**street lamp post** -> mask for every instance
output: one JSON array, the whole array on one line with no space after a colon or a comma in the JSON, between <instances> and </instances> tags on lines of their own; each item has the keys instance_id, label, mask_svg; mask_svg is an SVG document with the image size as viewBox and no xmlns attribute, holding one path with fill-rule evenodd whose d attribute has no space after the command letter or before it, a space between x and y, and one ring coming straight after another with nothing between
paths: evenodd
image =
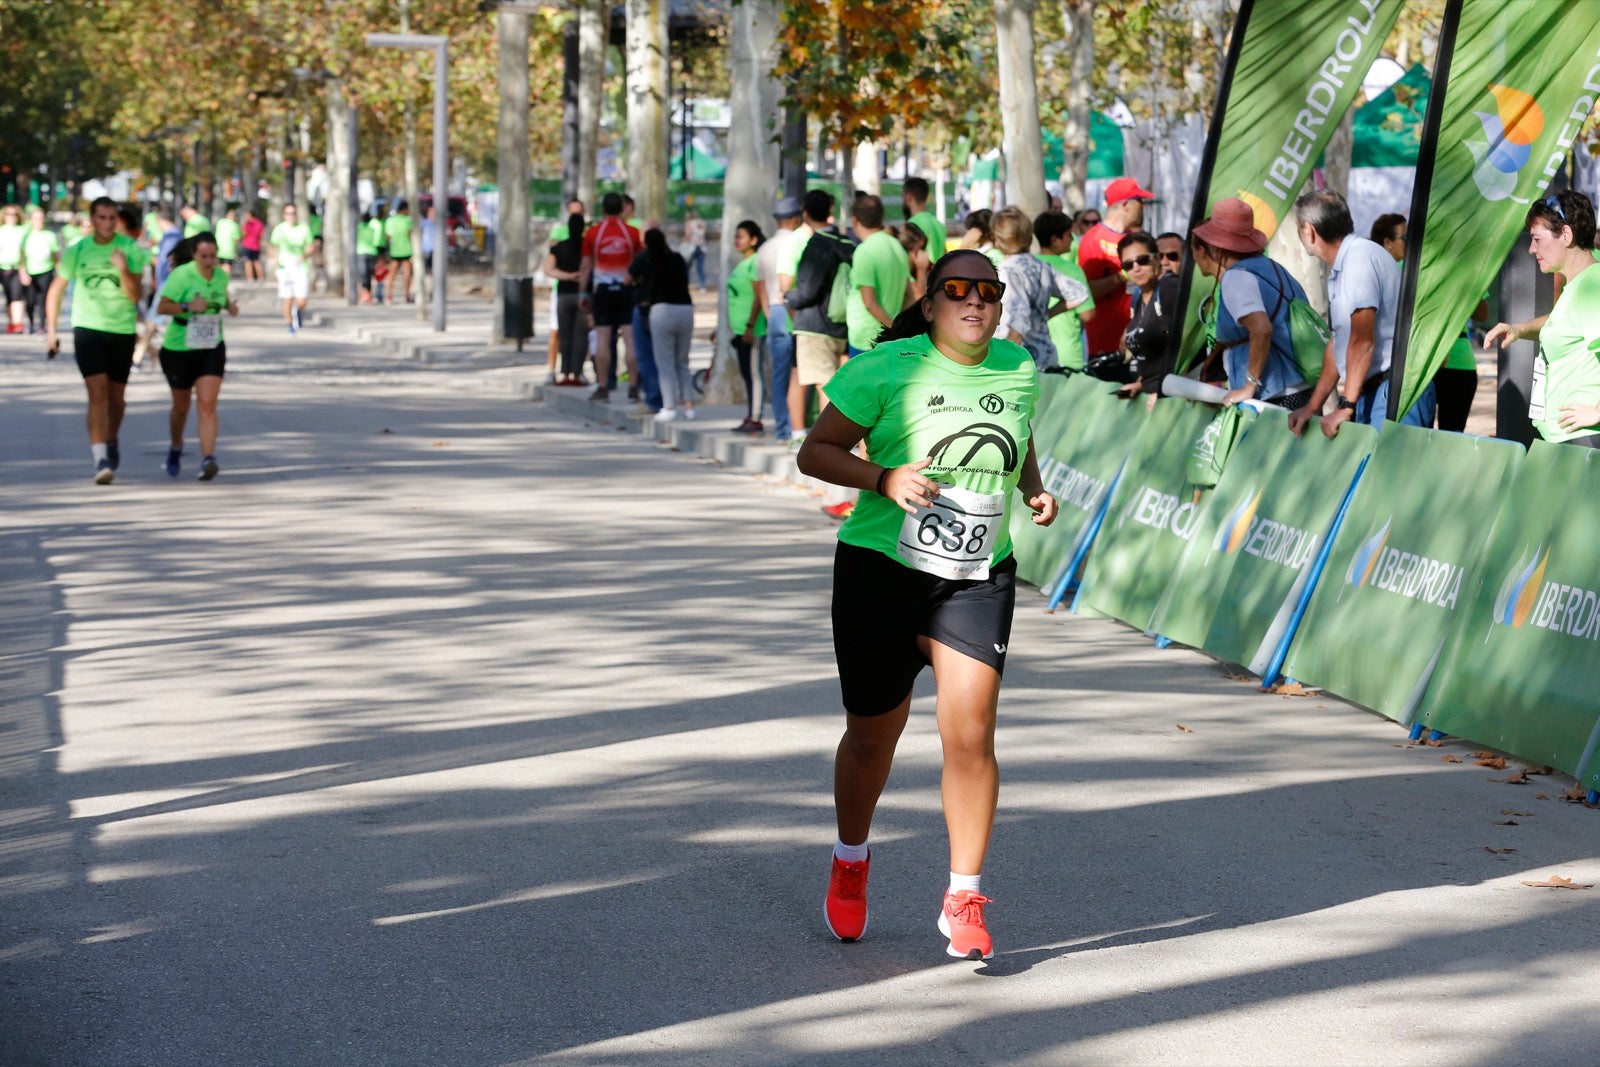
<instances>
[{"instance_id":1,"label":"street lamp post","mask_svg":"<svg viewBox=\"0 0 1600 1067\"><path fill-rule=\"evenodd\" d=\"M445 296L449 214L447 125L448 121L447 93L448 83L448 37L436 35L370 33L364 38L368 47L423 51L432 50L434 54L434 186L435 236L432 268L433 278L433 319L435 331L444 331L446 327L446 305Z\"/></svg>"}]
</instances>

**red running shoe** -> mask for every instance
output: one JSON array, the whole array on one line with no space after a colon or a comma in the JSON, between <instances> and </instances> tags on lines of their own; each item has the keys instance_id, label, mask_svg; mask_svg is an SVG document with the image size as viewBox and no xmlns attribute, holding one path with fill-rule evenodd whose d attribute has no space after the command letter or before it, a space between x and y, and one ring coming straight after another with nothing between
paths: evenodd
<instances>
[{"instance_id":1,"label":"red running shoe","mask_svg":"<svg viewBox=\"0 0 1600 1067\"><path fill-rule=\"evenodd\" d=\"M938 921L938 930L950 940L946 951L952 957L976 960L992 958L993 954L993 943L984 921L983 906L992 901L976 892L964 890L946 894Z\"/></svg>"},{"instance_id":2,"label":"red running shoe","mask_svg":"<svg viewBox=\"0 0 1600 1067\"><path fill-rule=\"evenodd\" d=\"M847 500L837 504L824 506L822 510L830 517L841 521L845 520L852 514L856 505L856 500Z\"/></svg>"},{"instance_id":3,"label":"red running shoe","mask_svg":"<svg viewBox=\"0 0 1600 1067\"><path fill-rule=\"evenodd\" d=\"M870 852L866 860L852 863L833 858L824 911L825 923L836 938L848 942L856 941L864 934L868 919L866 888L870 863Z\"/></svg>"}]
</instances>

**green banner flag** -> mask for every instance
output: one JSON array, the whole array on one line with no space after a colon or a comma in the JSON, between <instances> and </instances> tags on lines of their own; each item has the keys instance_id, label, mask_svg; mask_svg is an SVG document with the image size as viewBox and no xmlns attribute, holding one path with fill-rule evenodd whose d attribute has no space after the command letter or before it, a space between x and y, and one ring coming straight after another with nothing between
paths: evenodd
<instances>
[{"instance_id":1,"label":"green banner flag","mask_svg":"<svg viewBox=\"0 0 1600 1067\"><path fill-rule=\"evenodd\" d=\"M1481 563L1489 532L1481 517L1495 514L1524 454L1519 444L1386 422L1301 624L1283 670L1286 675L1329 690L1409 726L1447 640L1483 580Z\"/></svg>"},{"instance_id":2,"label":"green banner flag","mask_svg":"<svg viewBox=\"0 0 1600 1067\"><path fill-rule=\"evenodd\" d=\"M1106 519L1088 559L1074 610L1116 618L1145 630L1153 610L1194 529L1205 495L1185 484L1188 452L1215 415L1215 407L1171 398L1161 398L1145 419L1112 497ZM1142 411L1143 400L1130 402Z\"/></svg>"},{"instance_id":3,"label":"green banner flag","mask_svg":"<svg viewBox=\"0 0 1600 1067\"><path fill-rule=\"evenodd\" d=\"M1423 700L1418 722L1570 773L1589 789L1600 789L1600 538L1600 466L1589 449L1537 441L1522 460L1509 492L1503 496L1481 565L1482 583L1472 592L1463 587L1460 617Z\"/></svg>"},{"instance_id":4,"label":"green banner flag","mask_svg":"<svg viewBox=\"0 0 1600 1067\"><path fill-rule=\"evenodd\" d=\"M1408 256L1397 333L1395 373L1403 379L1394 410L1408 411L1445 361L1448 351L1520 234L1529 203L1541 195L1560 168L1600 91L1600 5L1594 0L1461 0L1453 50L1442 50L1429 117L1438 116L1435 138L1425 135L1409 226L1416 253Z\"/></svg>"},{"instance_id":5,"label":"green banner flag","mask_svg":"<svg viewBox=\"0 0 1600 1067\"><path fill-rule=\"evenodd\" d=\"M1151 619L1151 630L1262 674L1281 642L1321 544L1353 478L1376 441L1376 431L1367 426L1347 422L1331 440L1313 427L1301 437L1293 435L1282 412L1275 409L1260 418L1236 448L1194 531Z\"/></svg>"},{"instance_id":6,"label":"green banner flag","mask_svg":"<svg viewBox=\"0 0 1600 1067\"><path fill-rule=\"evenodd\" d=\"M1352 105L1371 66L1404 5L1402 0L1246 0L1234 25L1228 68L1221 82L1195 194L1190 229L1202 222L1216 201L1236 196L1253 206L1256 226L1271 237L1309 177L1320 154ZM1187 266L1188 292L1180 367L1197 352L1200 332L1195 313L1214 285Z\"/></svg>"},{"instance_id":7,"label":"green banner flag","mask_svg":"<svg viewBox=\"0 0 1600 1067\"><path fill-rule=\"evenodd\" d=\"M1042 481L1060 504L1058 518L1047 528L1031 523L1031 512L1018 499L1012 504L1011 530L1020 578L1048 592L1090 523L1137 438L1146 417L1144 405L1114 398L1109 383L1083 375L1072 375L1046 414L1064 419L1053 438L1035 437Z\"/></svg>"}]
</instances>

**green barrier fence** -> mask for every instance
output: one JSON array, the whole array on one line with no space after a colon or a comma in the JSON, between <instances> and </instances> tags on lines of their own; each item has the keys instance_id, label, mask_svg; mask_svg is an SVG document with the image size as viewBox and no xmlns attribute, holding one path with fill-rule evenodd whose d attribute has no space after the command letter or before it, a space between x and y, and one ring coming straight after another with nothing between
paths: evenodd
<instances>
[{"instance_id":1,"label":"green barrier fence","mask_svg":"<svg viewBox=\"0 0 1600 1067\"><path fill-rule=\"evenodd\" d=\"M1036 441L1042 480L1060 504L1059 516L1050 527L1039 527L1028 521L1026 507L1014 508L1012 532L1020 577L1047 592L1089 527L1094 513L1103 501L1146 419L1143 405L1112 398L1113 385L1084 375L1071 375L1053 403L1050 415L1060 414L1064 419L1053 439Z\"/></svg>"},{"instance_id":2,"label":"green barrier fence","mask_svg":"<svg viewBox=\"0 0 1600 1067\"><path fill-rule=\"evenodd\" d=\"M1193 531L1206 496L1186 485L1186 459L1193 444L1217 411L1212 406L1163 397L1143 422L1112 497L1106 521L1089 556L1072 610L1113 617L1144 630ZM1141 398L1121 402L1142 410L1146 401Z\"/></svg>"},{"instance_id":3,"label":"green barrier fence","mask_svg":"<svg viewBox=\"0 0 1600 1067\"><path fill-rule=\"evenodd\" d=\"M1463 587L1460 616L1422 703L1418 722L1570 773L1591 791L1600 787L1600 596L1600 459L1592 449L1536 441L1519 465L1508 494L1503 495L1483 559L1481 584L1469 594Z\"/></svg>"},{"instance_id":4,"label":"green barrier fence","mask_svg":"<svg viewBox=\"0 0 1600 1067\"><path fill-rule=\"evenodd\" d=\"M1331 691L1409 726L1450 635L1483 581L1483 559L1489 531L1483 517L1495 514L1524 454L1516 443L1385 423L1283 668L1288 676Z\"/></svg>"},{"instance_id":5,"label":"green barrier fence","mask_svg":"<svg viewBox=\"0 0 1600 1067\"><path fill-rule=\"evenodd\" d=\"M1285 412L1274 410L1262 414L1235 448L1223 474L1193 526L1192 534L1148 625L1169 639L1205 649L1228 662L1241 663L1261 675L1286 634L1291 614L1311 578L1310 567L1351 482L1378 437L1371 427L1346 422L1333 440L1325 437L1314 422L1299 438L1289 430Z\"/></svg>"}]
</instances>

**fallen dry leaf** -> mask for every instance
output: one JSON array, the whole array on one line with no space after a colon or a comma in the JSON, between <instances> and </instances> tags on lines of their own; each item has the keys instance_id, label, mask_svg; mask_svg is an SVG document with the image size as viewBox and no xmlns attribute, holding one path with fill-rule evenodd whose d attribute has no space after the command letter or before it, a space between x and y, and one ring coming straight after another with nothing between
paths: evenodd
<instances>
[{"instance_id":1,"label":"fallen dry leaf","mask_svg":"<svg viewBox=\"0 0 1600 1067\"><path fill-rule=\"evenodd\" d=\"M1502 757L1489 757L1476 759L1477 766L1486 767L1492 769L1504 769L1508 766L1506 760Z\"/></svg>"},{"instance_id":2,"label":"fallen dry leaf","mask_svg":"<svg viewBox=\"0 0 1600 1067\"><path fill-rule=\"evenodd\" d=\"M392 435L394 431L387 427L385 427L380 430L380 434L388 435Z\"/></svg>"},{"instance_id":3,"label":"fallen dry leaf","mask_svg":"<svg viewBox=\"0 0 1600 1067\"><path fill-rule=\"evenodd\" d=\"M1474 759L1491 759L1496 758L1496 753L1486 750L1478 750L1470 753L1470 756Z\"/></svg>"},{"instance_id":4,"label":"fallen dry leaf","mask_svg":"<svg viewBox=\"0 0 1600 1067\"><path fill-rule=\"evenodd\" d=\"M1515 826L1520 824L1516 820L1510 819L1506 819L1497 823L1497 825L1510 826Z\"/></svg>"},{"instance_id":5,"label":"fallen dry leaf","mask_svg":"<svg viewBox=\"0 0 1600 1067\"><path fill-rule=\"evenodd\" d=\"M1549 798L1548 794L1544 793L1539 793L1535 795L1535 799L1540 800L1548 800Z\"/></svg>"},{"instance_id":6,"label":"fallen dry leaf","mask_svg":"<svg viewBox=\"0 0 1600 1067\"><path fill-rule=\"evenodd\" d=\"M1592 888L1593 884L1574 883L1571 879L1558 875L1554 875L1543 882L1523 880L1521 884L1531 887L1540 888L1560 888L1578 890L1584 890Z\"/></svg>"},{"instance_id":7,"label":"fallen dry leaf","mask_svg":"<svg viewBox=\"0 0 1600 1067\"><path fill-rule=\"evenodd\" d=\"M1303 697L1319 695L1322 690L1305 686L1297 682L1288 682L1275 687L1273 691L1278 695L1285 697Z\"/></svg>"},{"instance_id":8,"label":"fallen dry leaf","mask_svg":"<svg viewBox=\"0 0 1600 1067\"><path fill-rule=\"evenodd\" d=\"M1195 731L1181 723L1177 723L1176 728L1180 731L1186 733L1192 733Z\"/></svg>"},{"instance_id":9,"label":"fallen dry leaf","mask_svg":"<svg viewBox=\"0 0 1600 1067\"><path fill-rule=\"evenodd\" d=\"M1500 814L1504 816L1515 816L1526 817L1534 815L1534 812L1527 812L1508 809L1502 809Z\"/></svg>"},{"instance_id":10,"label":"fallen dry leaf","mask_svg":"<svg viewBox=\"0 0 1600 1067\"><path fill-rule=\"evenodd\" d=\"M443 440L437 440L433 442L433 447L443 447L448 446L448 442Z\"/></svg>"},{"instance_id":11,"label":"fallen dry leaf","mask_svg":"<svg viewBox=\"0 0 1600 1067\"><path fill-rule=\"evenodd\" d=\"M1446 753L1441 756L1441 761L1447 763L1461 763L1462 761L1459 757Z\"/></svg>"},{"instance_id":12,"label":"fallen dry leaf","mask_svg":"<svg viewBox=\"0 0 1600 1067\"><path fill-rule=\"evenodd\" d=\"M1510 784L1528 784L1528 778L1527 769L1519 769L1504 778L1492 779L1495 782Z\"/></svg>"},{"instance_id":13,"label":"fallen dry leaf","mask_svg":"<svg viewBox=\"0 0 1600 1067\"><path fill-rule=\"evenodd\" d=\"M1225 671L1223 676L1229 680L1243 682L1254 682L1256 679L1249 675L1239 673L1232 671Z\"/></svg>"},{"instance_id":14,"label":"fallen dry leaf","mask_svg":"<svg viewBox=\"0 0 1600 1067\"><path fill-rule=\"evenodd\" d=\"M1426 739L1420 739L1419 744L1428 747L1441 747L1444 743L1444 739L1435 739L1430 738Z\"/></svg>"},{"instance_id":15,"label":"fallen dry leaf","mask_svg":"<svg viewBox=\"0 0 1600 1067\"><path fill-rule=\"evenodd\" d=\"M1529 775L1550 775L1554 773L1554 769L1549 766L1541 766L1535 767L1531 766L1524 769Z\"/></svg>"},{"instance_id":16,"label":"fallen dry leaf","mask_svg":"<svg viewBox=\"0 0 1600 1067\"><path fill-rule=\"evenodd\" d=\"M1563 794L1561 799L1566 802L1571 803L1583 803L1587 798L1588 791L1583 785L1576 785Z\"/></svg>"},{"instance_id":17,"label":"fallen dry leaf","mask_svg":"<svg viewBox=\"0 0 1600 1067\"><path fill-rule=\"evenodd\" d=\"M1517 849L1513 847L1502 847L1484 846L1484 850L1489 853L1498 855L1511 854L1517 852Z\"/></svg>"}]
</instances>

